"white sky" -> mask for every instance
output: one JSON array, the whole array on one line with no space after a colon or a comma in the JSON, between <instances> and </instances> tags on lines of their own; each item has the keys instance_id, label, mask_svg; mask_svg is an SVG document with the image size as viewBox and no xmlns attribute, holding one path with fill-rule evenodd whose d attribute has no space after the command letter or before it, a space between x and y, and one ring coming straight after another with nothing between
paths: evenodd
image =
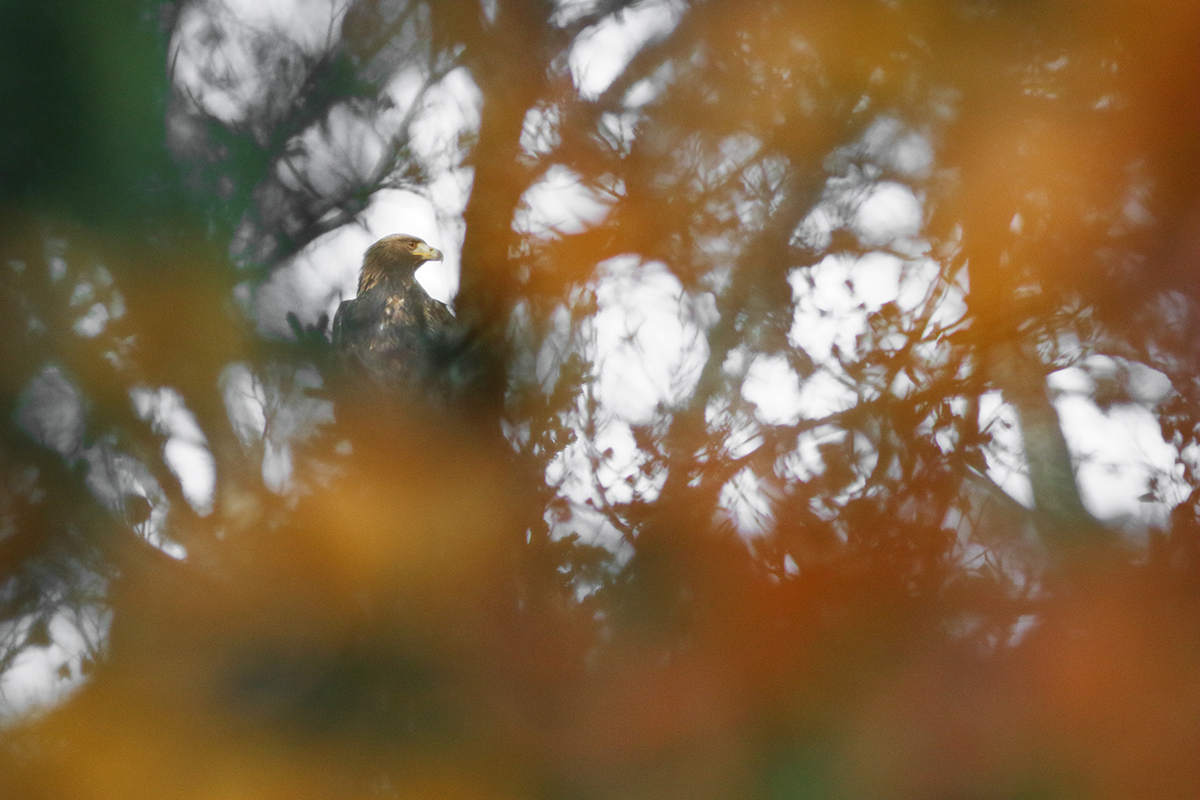
<instances>
[{"instance_id":1,"label":"white sky","mask_svg":"<svg viewBox=\"0 0 1200 800\"><path fill-rule=\"evenodd\" d=\"M639 4L594 26L579 37L569 57L570 67L581 95L588 99L596 99L624 69L636 53L648 43L669 33L679 22L683 9L682 4L664 0L652 0Z\"/></svg>"}]
</instances>

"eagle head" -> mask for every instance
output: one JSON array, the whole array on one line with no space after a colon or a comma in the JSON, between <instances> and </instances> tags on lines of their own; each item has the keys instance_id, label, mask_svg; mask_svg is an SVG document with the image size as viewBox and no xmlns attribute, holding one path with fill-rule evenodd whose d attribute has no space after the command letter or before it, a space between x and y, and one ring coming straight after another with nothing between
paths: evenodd
<instances>
[{"instance_id":1,"label":"eagle head","mask_svg":"<svg viewBox=\"0 0 1200 800\"><path fill-rule=\"evenodd\" d=\"M358 290L360 295L382 280L390 278L410 279L416 269L428 261L441 261L442 253L418 237L401 234L393 234L378 240L367 249L360 274Z\"/></svg>"}]
</instances>

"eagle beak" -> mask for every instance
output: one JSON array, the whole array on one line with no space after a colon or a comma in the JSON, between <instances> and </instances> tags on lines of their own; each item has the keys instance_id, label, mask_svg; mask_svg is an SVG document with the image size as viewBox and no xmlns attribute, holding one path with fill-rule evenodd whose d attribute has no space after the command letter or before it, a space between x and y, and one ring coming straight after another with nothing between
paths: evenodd
<instances>
[{"instance_id":1,"label":"eagle beak","mask_svg":"<svg viewBox=\"0 0 1200 800\"><path fill-rule=\"evenodd\" d=\"M412 254L426 261L441 261L443 257L441 251L422 242L412 249Z\"/></svg>"}]
</instances>

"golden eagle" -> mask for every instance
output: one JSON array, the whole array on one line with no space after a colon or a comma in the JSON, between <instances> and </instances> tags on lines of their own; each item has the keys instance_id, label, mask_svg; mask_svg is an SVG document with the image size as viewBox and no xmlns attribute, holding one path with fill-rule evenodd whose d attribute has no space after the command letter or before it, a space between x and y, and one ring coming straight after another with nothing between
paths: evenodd
<instances>
[{"instance_id":1,"label":"golden eagle","mask_svg":"<svg viewBox=\"0 0 1200 800\"><path fill-rule=\"evenodd\" d=\"M357 296L340 304L333 320L332 341L344 373L351 376L364 374L386 393L400 397L440 395L446 387L445 369L453 359L461 338L455 317L446 305L430 297L415 278L415 271L425 262L442 260L442 253L416 236L398 234L384 237L373 244L366 251L358 282Z\"/></svg>"}]
</instances>

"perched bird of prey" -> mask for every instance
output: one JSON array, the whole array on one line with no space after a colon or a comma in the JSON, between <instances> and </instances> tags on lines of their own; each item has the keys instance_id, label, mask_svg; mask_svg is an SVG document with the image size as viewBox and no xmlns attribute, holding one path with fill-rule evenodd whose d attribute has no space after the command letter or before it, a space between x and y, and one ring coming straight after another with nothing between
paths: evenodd
<instances>
[{"instance_id":1,"label":"perched bird of prey","mask_svg":"<svg viewBox=\"0 0 1200 800\"><path fill-rule=\"evenodd\" d=\"M344 371L349 375L364 374L385 392L401 397L443 395L445 386L445 370L462 339L455 317L447 306L429 296L415 278L415 271L425 262L442 260L442 253L414 235L388 235L373 244L366 251L358 282L357 296L340 304L334 317L332 335L333 345Z\"/></svg>"}]
</instances>

